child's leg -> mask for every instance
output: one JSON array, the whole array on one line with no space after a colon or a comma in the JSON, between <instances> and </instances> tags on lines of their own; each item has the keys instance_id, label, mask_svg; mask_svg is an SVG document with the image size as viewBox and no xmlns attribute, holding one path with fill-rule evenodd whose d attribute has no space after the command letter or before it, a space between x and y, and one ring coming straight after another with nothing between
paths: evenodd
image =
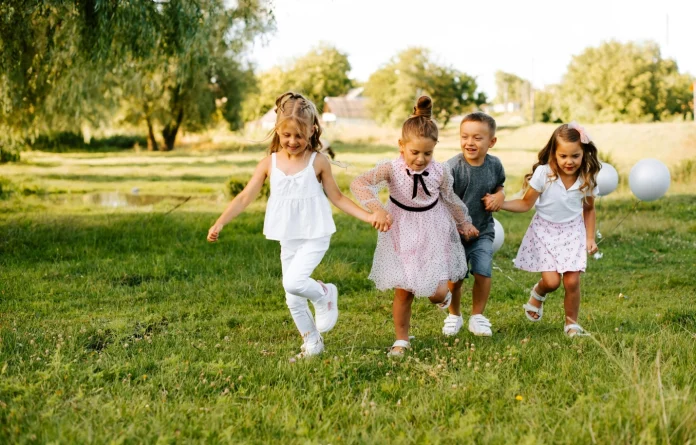
<instances>
[{"instance_id":1,"label":"child's leg","mask_svg":"<svg viewBox=\"0 0 696 445\"><path fill-rule=\"evenodd\" d=\"M457 316L461 316L461 300L463 280L455 282L448 282L448 288L452 294L452 298L451 303L449 309L449 314Z\"/></svg>"},{"instance_id":2,"label":"child's leg","mask_svg":"<svg viewBox=\"0 0 696 445\"><path fill-rule=\"evenodd\" d=\"M301 244L294 249L287 249L292 251L292 253L288 252L287 260L284 260L283 281L283 285L286 292L295 295L308 299L314 302L321 300L326 294L326 288L313 279L309 277L322 259L328 249L330 241L330 236L321 238L306 240L302 240ZM283 252L281 249L281 259L283 259Z\"/></svg>"},{"instance_id":3,"label":"child's leg","mask_svg":"<svg viewBox=\"0 0 696 445\"><path fill-rule=\"evenodd\" d=\"M448 287L447 282L442 282L437 288L434 294L429 298L430 302L436 304L443 303L446 298L449 291Z\"/></svg>"},{"instance_id":4,"label":"child's leg","mask_svg":"<svg viewBox=\"0 0 696 445\"><path fill-rule=\"evenodd\" d=\"M541 272L541 279L535 286L533 290L538 296L543 297L547 294L553 292L560 286L561 276L558 272L552 271L547 271L545 272ZM542 306L543 302L536 299L531 296L527 303L537 308ZM539 318L539 313L527 312L532 318Z\"/></svg>"},{"instance_id":5,"label":"child's leg","mask_svg":"<svg viewBox=\"0 0 696 445\"><path fill-rule=\"evenodd\" d=\"M329 237L314 240L290 240L281 242L281 258L283 273L283 285L286 291L286 302L295 323L303 339L310 341L319 336L312 314L308 306L307 300L320 300L326 292L320 284L308 277L320 262L328 248Z\"/></svg>"},{"instance_id":6,"label":"child's leg","mask_svg":"<svg viewBox=\"0 0 696 445\"><path fill-rule=\"evenodd\" d=\"M564 309L565 307L565 325L577 323L579 314L579 309L581 297L580 290L580 272L567 272L563 274L563 282L565 290Z\"/></svg>"},{"instance_id":7,"label":"child's leg","mask_svg":"<svg viewBox=\"0 0 696 445\"><path fill-rule=\"evenodd\" d=\"M490 295L491 285L492 279L489 277L474 273L474 285L472 291L472 315L483 314Z\"/></svg>"},{"instance_id":8,"label":"child's leg","mask_svg":"<svg viewBox=\"0 0 696 445\"><path fill-rule=\"evenodd\" d=\"M474 276L474 282L472 290L472 306L471 315L482 315L485 309L490 295L491 285L493 254L493 243L491 239L487 238L480 238L471 241L465 244L466 255L470 265L469 273Z\"/></svg>"},{"instance_id":9,"label":"child's leg","mask_svg":"<svg viewBox=\"0 0 696 445\"><path fill-rule=\"evenodd\" d=\"M395 294L393 302L393 315L396 337L397 340L402 340L409 341L409 336L410 321L412 310L412 304L414 297L413 293L397 288L395 290Z\"/></svg>"}]
</instances>

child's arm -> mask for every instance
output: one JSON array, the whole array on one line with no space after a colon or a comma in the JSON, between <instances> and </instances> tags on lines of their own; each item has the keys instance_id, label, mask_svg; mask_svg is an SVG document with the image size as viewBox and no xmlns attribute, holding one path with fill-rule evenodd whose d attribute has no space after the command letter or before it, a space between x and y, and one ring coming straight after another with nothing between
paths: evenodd
<instances>
[{"instance_id":1,"label":"child's arm","mask_svg":"<svg viewBox=\"0 0 696 445\"><path fill-rule=\"evenodd\" d=\"M594 254L599 250L595 240L596 212L594 204L594 197L588 195L583 202L583 211L584 223L586 228L587 248L587 252L590 254Z\"/></svg>"},{"instance_id":2,"label":"child's arm","mask_svg":"<svg viewBox=\"0 0 696 445\"><path fill-rule=\"evenodd\" d=\"M391 217L381 203L377 195L379 189L387 185L390 179L391 164L388 160L379 164L374 168L366 172L354 179L350 185L351 191L360 204L367 208L380 220L386 220L391 226Z\"/></svg>"},{"instance_id":3,"label":"child's arm","mask_svg":"<svg viewBox=\"0 0 696 445\"><path fill-rule=\"evenodd\" d=\"M209 230L207 238L208 242L213 242L217 241L219 234L223 227L242 212L249 204L255 200L261 190L267 176L270 164L271 157L267 155L257 166L251 179L240 193L229 203L227 207Z\"/></svg>"},{"instance_id":4,"label":"child's arm","mask_svg":"<svg viewBox=\"0 0 696 445\"><path fill-rule=\"evenodd\" d=\"M329 200L338 208L347 214L370 224L377 229L384 232L388 230L391 224L388 214L370 213L361 208L342 193L337 185L332 173L331 165L326 156L322 155L316 157L317 161L316 163L324 190Z\"/></svg>"},{"instance_id":5,"label":"child's arm","mask_svg":"<svg viewBox=\"0 0 696 445\"><path fill-rule=\"evenodd\" d=\"M440 186L440 197L443 203L448 209L450 213L455 220L459 233L463 235L467 239L478 236L479 232L473 224L466 205L454 192L453 188L454 180L450 171L445 164L443 175L443 180Z\"/></svg>"},{"instance_id":6,"label":"child's arm","mask_svg":"<svg viewBox=\"0 0 696 445\"><path fill-rule=\"evenodd\" d=\"M529 186L523 198L509 201L504 201L501 207L502 210L518 213L523 213L529 211L533 207L537 200L540 195L540 192Z\"/></svg>"}]
</instances>

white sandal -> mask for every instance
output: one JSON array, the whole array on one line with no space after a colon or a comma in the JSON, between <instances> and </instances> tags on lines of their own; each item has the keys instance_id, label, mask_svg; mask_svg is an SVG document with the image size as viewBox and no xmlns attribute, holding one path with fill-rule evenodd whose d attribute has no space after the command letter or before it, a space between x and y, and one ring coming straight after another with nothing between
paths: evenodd
<instances>
[{"instance_id":1,"label":"white sandal","mask_svg":"<svg viewBox=\"0 0 696 445\"><path fill-rule=\"evenodd\" d=\"M444 300L440 303L435 303L440 310L444 311L448 311L448 309L451 304L452 296L451 292L448 291L447 295L446 295Z\"/></svg>"},{"instance_id":2,"label":"white sandal","mask_svg":"<svg viewBox=\"0 0 696 445\"><path fill-rule=\"evenodd\" d=\"M523 307L525 311L525 316L532 322L538 322L542 320L543 314L543 304L547 297L538 295L535 289L535 285L530 292L530 297L538 301L542 302L542 305L540 307L536 307L528 303L524 303ZM535 318L528 313L530 312L538 314L538 318Z\"/></svg>"},{"instance_id":3,"label":"white sandal","mask_svg":"<svg viewBox=\"0 0 696 445\"><path fill-rule=\"evenodd\" d=\"M576 336L581 337L591 336L591 334L587 332L579 325L575 323L571 323L573 324L566 325L564 328L564 332L567 337L572 338ZM568 332L572 330L576 332L574 332L570 333Z\"/></svg>"},{"instance_id":4,"label":"white sandal","mask_svg":"<svg viewBox=\"0 0 696 445\"><path fill-rule=\"evenodd\" d=\"M406 349L410 349L411 345L409 341L403 340L396 340L392 346L389 349L387 356L390 357L400 358L404 356ZM395 348L403 348L397 351Z\"/></svg>"}]
</instances>

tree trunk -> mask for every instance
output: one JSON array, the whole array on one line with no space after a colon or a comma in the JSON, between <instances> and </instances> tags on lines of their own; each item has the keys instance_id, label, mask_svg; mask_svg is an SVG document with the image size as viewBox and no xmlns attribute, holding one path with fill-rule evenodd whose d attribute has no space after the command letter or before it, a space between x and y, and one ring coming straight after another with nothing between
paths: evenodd
<instances>
[{"instance_id":1,"label":"tree trunk","mask_svg":"<svg viewBox=\"0 0 696 445\"><path fill-rule=\"evenodd\" d=\"M155 137L151 120L149 116L147 116L146 119L147 124L148 128L148 140L147 145L148 151L158 151L159 149L158 144Z\"/></svg>"},{"instance_id":2,"label":"tree trunk","mask_svg":"<svg viewBox=\"0 0 696 445\"><path fill-rule=\"evenodd\" d=\"M162 133L164 141L165 146L163 151L169 151L173 150L178 130L183 119L183 109L180 109L178 113L175 121L169 123L163 128Z\"/></svg>"}]
</instances>

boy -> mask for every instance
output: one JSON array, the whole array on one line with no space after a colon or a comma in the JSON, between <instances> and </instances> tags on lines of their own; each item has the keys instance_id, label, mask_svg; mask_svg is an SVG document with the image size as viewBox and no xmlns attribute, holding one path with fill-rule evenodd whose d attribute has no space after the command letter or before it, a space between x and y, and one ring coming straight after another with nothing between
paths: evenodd
<instances>
[{"instance_id":1,"label":"boy","mask_svg":"<svg viewBox=\"0 0 696 445\"><path fill-rule=\"evenodd\" d=\"M494 146L497 140L495 136L496 122L491 116L481 112L475 112L465 116L460 125L460 143L462 154L452 158L446 162L454 178L454 191L468 207L473 224L480 232L478 238L461 238L470 267L468 273L474 274L474 284L472 290L472 309L469 321L469 330L476 336L492 336L491 323L483 314L491 289L493 242L495 234L492 212L499 211L505 198L503 190L505 179L504 169L499 159L488 154L488 150ZM455 336L462 327L463 321L460 310L463 280L449 283L452 296L449 314L444 323L443 334L449 336Z\"/></svg>"}]
</instances>

